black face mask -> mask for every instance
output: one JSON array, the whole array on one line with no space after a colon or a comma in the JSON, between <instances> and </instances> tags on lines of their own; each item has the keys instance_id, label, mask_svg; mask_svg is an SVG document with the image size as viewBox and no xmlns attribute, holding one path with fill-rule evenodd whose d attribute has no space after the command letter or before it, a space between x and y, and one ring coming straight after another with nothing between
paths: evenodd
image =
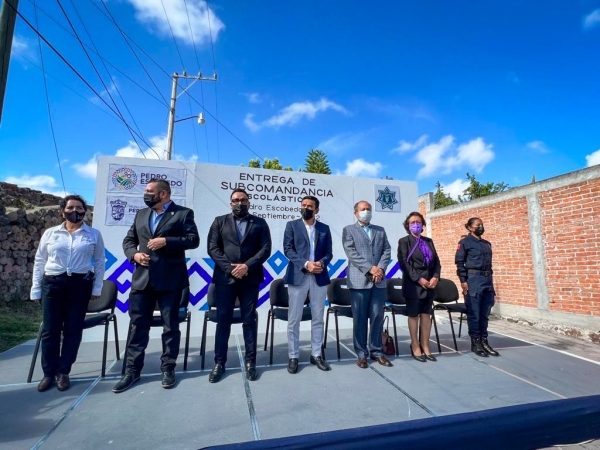
<instances>
[{"instance_id":1,"label":"black face mask","mask_svg":"<svg viewBox=\"0 0 600 450\"><path fill-rule=\"evenodd\" d=\"M479 237L483 235L485 231L483 225L476 228L475 227L474 234Z\"/></svg>"},{"instance_id":2,"label":"black face mask","mask_svg":"<svg viewBox=\"0 0 600 450\"><path fill-rule=\"evenodd\" d=\"M66 220L72 223L77 223L81 222L84 218L85 214L85 212L79 212L74 210L72 211L63 213Z\"/></svg>"},{"instance_id":3,"label":"black face mask","mask_svg":"<svg viewBox=\"0 0 600 450\"><path fill-rule=\"evenodd\" d=\"M247 216L248 214L248 205L237 203L239 204L235 204L232 208L232 211L235 216L239 218L243 218Z\"/></svg>"},{"instance_id":4,"label":"black face mask","mask_svg":"<svg viewBox=\"0 0 600 450\"><path fill-rule=\"evenodd\" d=\"M154 194L144 194L144 202L148 207L152 208L157 204L161 201L160 200L156 200Z\"/></svg>"},{"instance_id":5,"label":"black face mask","mask_svg":"<svg viewBox=\"0 0 600 450\"><path fill-rule=\"evenodd\" d=\"M301 215L304 220L309 220L313 218L314 216L314 210L309 209L305 208L301 208L300 213L301 211Z\"/></svg>"}]
</instances>

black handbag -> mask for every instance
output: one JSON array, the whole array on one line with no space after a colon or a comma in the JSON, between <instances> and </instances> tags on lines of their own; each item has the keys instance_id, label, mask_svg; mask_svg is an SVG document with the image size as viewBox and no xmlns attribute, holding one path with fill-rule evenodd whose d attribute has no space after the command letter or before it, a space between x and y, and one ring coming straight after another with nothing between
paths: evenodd
<instances>
[{"instance_id":1,"label":"black handbag","mask_svg":"<svg viewBox=\"0 0 600 450\"><path fill-rule=\"evenodd\" d=\"M394 341L390 335L387 327L389 326L389 318L387 315L384 320L384 326L382 334L382 352L386 355L396 355L396 351Z\"/></svg>"}]
</instances>

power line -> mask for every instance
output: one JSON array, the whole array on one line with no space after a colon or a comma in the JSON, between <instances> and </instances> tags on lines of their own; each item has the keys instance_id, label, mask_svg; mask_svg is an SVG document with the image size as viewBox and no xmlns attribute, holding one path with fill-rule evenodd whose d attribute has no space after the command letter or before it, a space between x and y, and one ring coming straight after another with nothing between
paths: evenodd
<instances>
[{"instance_id":1,"label":"power line","mask_svg":"<svg viewBox=\"0 0 600 450\"><path fill-rule=\"evenodd\" d=\"M184 70L185 72L185 65L184 63L175 37L173 31L163 0L161 0L161 3L170 32L173 39L174 44L180 60L183 72Z\"/></svg>"},{"instance_id":2,"label":"power line","mask_svg":"<svg viewBox=\"0 0 600 450\"><path fill-rule=\"evenodd\" d=\"M126 73L113 64L86 44L84 44L87 48L93 52L107 64L110 66L151 97L163 105L168 107L168 102L163 96L162 100L157 97L140 84ZM68 34L73 37L76 36L62 24L59 22L47 12L38 5L33 3L34 7L46 16L65 31ZM159 93L162 97L162 94L159 89ZM28 1L33 2L33 0Z\"/></svg>"},{"instance_id":3,"label":"power line","mask_svg":"<svg viewBox=\"0 0 600 450\"><path fill-rule=\"evenodd\" d=\"M44 41L44 42L75 74L99 99L103 103L105 104L110 111L114 113L129 130L135 134L137 134L137 132L131 128L127 122L111 107L94 88L57 49L41 34L38 29L31 24L17 9L13 8L16 13L31 30L40 38ZM7 4L12 7L11 3L5 3ZM147 145L150 146L147 142L143 142ZM139 136L143 141L143 136Z\"/></svg>"},{"instance_id":4,"label":"power line","mask_svg":"<svg viewBox=\"0 0 600 450\"><path fill-rule=\"evenodd\" d=\"M215 56L213 39L212 34L210 16L210 8L207 0L205 0L207 11L208 22L209 28L209 33L211 42L211 46L213 63L213 68L216 75L216 63ZM218 121L218 96L217 83L214 83L215 93L215 112L217 116L217 123ZM217 163L219 162L220 150L219 133L219 129L220 128L216 127L217 149Z\"/></svg>"},{"instance_id":5,"label":"power line","mask_svg":"<svg viewBox=\"0 0 600 450\"><path fill-rule=\"evenodd\" d=\"M60 0L56 0L62 12L70 26L82 48L91 65L99 79L105 90L107 95L111 100L119 116L124 123L126 123L130 134L138 147L145 159L146 156L135 136L120 110L109 89L104 82L98 70L92 60L77 32L74 27L62 5ZM151 146L147 144L143 138L142 139L155 154L160 158L158 154L153 150ZM141 136L141 133L138 135Z\"/></svg>"},{"instance_id":6,"label":"power line","mask_svg":"<svg viewBox=\"0 0 600 450\"><path fill-rule=\"evenodd\" d=\"M48 90L47 82L44 67L44 62L41 41L38 36L38 44L40 56L40 61L42 66L44 83L44 87L47 107L50 127L58 165L60 175L64 193L65 197L67 194L63 173L57 145L55 133L53 123ZM38 21L37 14L34 9L36 24L36 26Z\"/></svg>"}]
</instances>

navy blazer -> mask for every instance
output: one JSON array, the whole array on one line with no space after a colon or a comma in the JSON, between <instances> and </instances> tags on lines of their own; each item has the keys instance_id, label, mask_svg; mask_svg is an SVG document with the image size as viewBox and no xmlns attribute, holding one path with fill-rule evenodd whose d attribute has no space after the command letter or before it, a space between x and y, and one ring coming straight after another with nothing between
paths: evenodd
<instances>
[{"instance_id":1,"label":"navy blazer","mask_svg":"<svg viewBox=\"0 0 600 450\"><path fill-rule=\"evenodd\" d=\"M127 258L135 267L132 278L132 290L144 290L149 283L155 290L161 291L168 290L182 290L189 285L185 250L197 248L200 242L198 231L195 223L193 210L176 204L172 202L164 213L153 235L150 230L149 221L152 209L146 208L139 210L136 214L134 222L123 241L123 249ZM166 240L166 246L155 251L149 250L147 246L150 239L164 236ZM136 264L133 258L139 252L150 255L150 263L148 267Z\"/></svg>"},{"instance_id":2,"label":"navy blazer","mask_svg":"<svg viewBox=\"0 0 600 450\"><path fill-rule=\"evenodd\" d=\"M408 256L418 240L413 235L407 235L400 239L398 243L398 259L402 272L402 293L405 298L416 299L423 299L434 296L436 290L423 288L417 281L421 278L429 280L433 277L440 278L441 268L441 264L437 253L431 238L422 235L421 238L428 246L432 252L433 256L432 260L429 265L425 265L424 256L417 245L409 260Z\"/></svg>"},{"instance_id":3,"label":"navy blazer","mask_svg":"<svg viewBox=\"0 0 600 450\"><path fill-rule=\"evenodd\" d=\"M305 274L309 273L304 267L310 256L310 247L309 238L304 221L301 219L291 221L287 222L283 242L284 253L289 261L284 278L285 283L296 286L301 284ZM328 266L332 258L332 238L329 226L318 221L315 221L315 249L314 262L321 261L324 270L319 274L315 274L315 280L319 286L325 286L330 284L330 278L328 272Z\"/></svg>"},{"instance_id":4,"label":"navy blazer","mask_svg":"<svg viewBox=\"0 0 600 450\"><path fill-rule=\"evenodd\" d=\"M212 282L219 285L234 284L237 280L231 274L233 263L242 263L248 265L248 273L243 279L246 283L255 284L260 284L264 281L263 264L269 257L271 253L271 237L269 228L266 221L259 217L248 214L246 232L240 243L235 223L234 215L231 213L215 218L210 228L207 241L207 252L215 263Z\"/></svg>"}]
</instances>

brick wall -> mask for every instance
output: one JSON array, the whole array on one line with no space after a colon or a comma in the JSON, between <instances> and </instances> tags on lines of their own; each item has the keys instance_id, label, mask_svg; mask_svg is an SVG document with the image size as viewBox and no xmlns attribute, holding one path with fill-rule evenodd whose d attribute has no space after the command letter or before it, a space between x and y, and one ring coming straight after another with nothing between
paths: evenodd
<instances>
[{"instance_id":1,"label":"brick wall","mask_svg":"<svg viewBox=\"0 0 600 450\"><path fill-rule=\"evenodd\" d=\"M431 194L419 196L419 209L426 217L428 224L428 234L433 238L442 262L442 276L458 283L454 261L455 250L460 236L466 233L464 226L469 217L481 217L486 229L485 238L492 243L493 251L494 281L497 293L495 311L503 315L520 317L532 321L546 321L557 326L564 326L584 330L570 334L591 336L585 330L597 331L600 326L600 168L596 166L473 201L436 210L432 207Z\"/></svg>"}]
</instances>

